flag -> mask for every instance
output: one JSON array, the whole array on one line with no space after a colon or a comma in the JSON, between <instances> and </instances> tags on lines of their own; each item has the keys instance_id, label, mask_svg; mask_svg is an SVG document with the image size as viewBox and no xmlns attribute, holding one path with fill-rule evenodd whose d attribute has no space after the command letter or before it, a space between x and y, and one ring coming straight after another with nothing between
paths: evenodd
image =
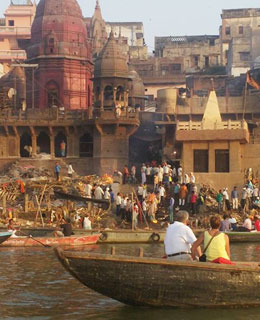
<instances>
[{"instance_id":1,"label":"flag","mask_svg":"<svg viewBox=\"0 0 260 320\"><path fill-rule=\"evenodd\" d=\"M260 90L260 83L257 82L250 73L250 71L248 71L247 74L247 83L254 88L258 90Z\"/></svg>"}]
</instances>

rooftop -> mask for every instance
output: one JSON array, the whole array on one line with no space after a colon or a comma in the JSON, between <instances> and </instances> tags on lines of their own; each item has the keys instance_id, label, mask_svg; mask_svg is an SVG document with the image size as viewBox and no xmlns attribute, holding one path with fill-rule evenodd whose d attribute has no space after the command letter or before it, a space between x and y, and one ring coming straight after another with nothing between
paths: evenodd
<instances>
[{"instance_id":1,"label":"rooftop","mask_svg":"<svg viewBox=\"0 0 260 320\"><path fill-rule=\"evenodd\" d=\"M242 8L240 9L226 9L222 10L221 18L223 19L230 18L234 18L249 17L253 17L260 16L260 8Z\"/></svg>"}]
</instances>

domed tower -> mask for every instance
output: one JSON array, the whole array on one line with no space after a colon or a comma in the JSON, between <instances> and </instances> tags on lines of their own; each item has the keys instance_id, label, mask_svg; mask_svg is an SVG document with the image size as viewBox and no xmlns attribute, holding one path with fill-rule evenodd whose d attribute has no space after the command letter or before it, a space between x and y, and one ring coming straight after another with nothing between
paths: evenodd
<instances>
[{"instance_id":1,"label":"domed tower","mask_svg":"<svg viewBox=\"0 0 260 320\"><path fill-rule=\"evenodd\" d=\"M76 0L40 0L36 11L36 15L32 27L32 33L31 44L27 51L28 62L32 64L39 64L35 74L35 106L41 108L51 107L53 104L68 109L85 109L92 105L92 86L91 77L93 65L91 61L92 57L86 29L81 10Z\"/></svg>"},{"instance_id":2,"label":"domed tower","mask_svg":"<svg viewBox=\"0 0 260 320\"><path fill-rule=\"evenodd\" d=\"M122 51L119 43L115 40L113 32L111 32L108 41L96 60L94 72L94 105L96 132L94 140L95 149L94 154L95 162L98 168L100 174L107 173L113 173L114 170L122 170L124 165L128 164L129 148L129 138L138 128L140 124L139 120L139 116L135 109L128 105L128 97L131 86L131 80L128 67L127 57Z\"/></svg>"},{"instance_id":3,"label":"domed tower","mask_svg":"<svg viewBox=\"0 0 260 320\"><path fill-rule=\"evenodd\" d=\"M127 62L127 57L122 51L119 44L114 37L113 31L111 31L109 38L103 49L97 58L95 63L94 74L94 106L102 110L106 109L110 109L118 103L123 107L128 107L128 97L131 79L129 75L128 63Z\"/></svg>"}]
</instances>

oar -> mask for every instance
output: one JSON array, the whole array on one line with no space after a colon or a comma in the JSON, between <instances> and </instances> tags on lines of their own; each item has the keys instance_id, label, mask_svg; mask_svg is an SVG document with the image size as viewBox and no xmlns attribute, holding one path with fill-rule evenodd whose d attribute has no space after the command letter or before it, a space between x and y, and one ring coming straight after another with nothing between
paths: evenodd
<instances>
[{"instance_id":1,"label":"oar","mask_svg":"<svg viewBox=\"0 0 260 320\"><path fill-rule=\"evenodd\" d=\"M28 237L29 238L30 238L36 242L37 242L46 248L53 248L49 245L45 244L38 240L33 237L32 236L32 235L27 236L26 234L20 231L18 232L21 233L23 235Z\"/></svg>"},{"instance_id":2,"label":"oar","mask_svg":"<svg viewBox=\"0 0 260 320\"><path fill-rule=\"evenodd\" d=\"M31 236L33 235L29 235L29 239L30 238L35 241L42 245L46 248L53 248L49 245L45 244L38 240L33 237Z\"/></svg>"}]
</instances>

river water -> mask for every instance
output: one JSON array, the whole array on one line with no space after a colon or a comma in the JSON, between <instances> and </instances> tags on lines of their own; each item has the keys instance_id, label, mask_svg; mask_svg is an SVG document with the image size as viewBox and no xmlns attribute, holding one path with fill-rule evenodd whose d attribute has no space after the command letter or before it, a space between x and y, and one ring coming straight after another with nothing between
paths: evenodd
<instances>
[{"instance_id":1,"label":"river water","mask_svg":"<svg viewBox=\"0 0 260 320\"><path fill-rule=\"evenodd\" d=\"M216 320L244 319L251 320L260 318L260 308L227 310L213 310L199 309L191 310L159 309L135 307L130 307L94 292L81 284L67 273L60 264L51 249L39 248L19 249L0 248L0 319L31 319L35 320L66 319L78 320L85 319L103 319L116 320L120 319L129 320L137 319L158 320L170 319L179 320L201 320L205 319ZM233 260L260 261L260 245L252 244L236 244L231 247ZM157 256L163 256L163 246L158 244L142 245L146 254ZM116 253L136 255L140 245L116 245ZM111 246L103 245L88 246L87 250L99 252L109 252Z\"/></svg>"}]
</instances>

